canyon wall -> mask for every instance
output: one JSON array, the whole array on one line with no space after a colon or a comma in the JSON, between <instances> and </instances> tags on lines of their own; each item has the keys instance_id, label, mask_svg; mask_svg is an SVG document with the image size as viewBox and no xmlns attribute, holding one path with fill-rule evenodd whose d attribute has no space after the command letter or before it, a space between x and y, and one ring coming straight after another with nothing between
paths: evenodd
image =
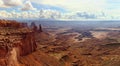
<instances>
[{"instance_id":1,"label":"canyon wall","mask_svg":"<svg viewBox=\"0 0 120 66\"><path fill-rule=\"evenodd\" d=\"M0 20L0 66L19 66L19 64L18 60L20 56L25 56L35 51L37 47L35 40L34 33L32 30L27 27L26 23L19 23L15 21L5 20Z\"/></svg>"}]
</instances>

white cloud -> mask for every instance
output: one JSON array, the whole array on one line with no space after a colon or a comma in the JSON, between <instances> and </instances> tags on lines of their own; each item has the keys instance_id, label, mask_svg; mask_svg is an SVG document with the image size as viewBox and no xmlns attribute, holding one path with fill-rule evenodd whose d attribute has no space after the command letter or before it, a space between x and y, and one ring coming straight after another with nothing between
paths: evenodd
<instances>
[{"instance_id":1,"label":"white cloud","mask_svg":"<svg viewBox=\"0 0 120 66\"><path fill-rule=\"evenodd\" d=\"M0 7L3 7L4 6L4 2L1 0L0 1Z\"/></svg>"},{"instance_id":2,"label":"white cloud","mask_svg":"<svg viewBox=\"0 0 120 66\"><path fill-rule=\"evenodd\" d=\"M24 11L29 10L36 10L36 8L34 8L30 1L26 1L22 9L20 9Z\"/></svg>"},{"instance_id":3,"label":"white cloud","mask_svg":"<svg viewBox=\"0 0 120 66\"><path fill-rule=\"evenodd\" d=\"M46 18L57 19L61 18L61 13L57 11L48 9L49 10L40 10L39 14L40 12L40 16L38 17L42 18Z\"/></svg>"},{"instance_id":4,"label":"white cloud","mask_svg":"<svg viewBox=\"0 0 120 66\"><path fill-rule=\"evenodd\" d=\"M60 19L69 20L76 20L91 19L113 19L114 18L115 19L120 18L120 16L113 17L115 16L113 15L111 15L108 11L107 13L101 12L94 13L90 12L79 12L65 13L61 13L58 11L48 9L50 10L45 10L41 9L43 10L37 11L37 10L33 12L34 11L27 11L15 12L17 11L8 12L4 10L2 11L0 11L0 17L7 18L15 18L28 19L29 17L29 19L33 18L37 18L52 19L58 19L62 20Z\"/></svg>"},{"instance_id":5,"label":"white cloud","mask_svg":"<svg viewBox=\"0 0 120 66\"><path fill-rule=\"evenodd\" d=\"M71 11L103 11L101 10L105 9L106 5L107 5L106 0L32 0L30 1L35 2L41 4L55 6L64 8Z\"/></svg>"},{"instance_id":6,"label":"white cloud","mask_svg":"<svg viewBox=\"0 0 120 66\"><path fill-rule=\"evenodd\" d=\"M6 8L9 7L5 5L3 0L0 0L0 7L2 8Z\"/></svg>"},{"instance_id":7,"label":"white cloud","mask_svg":"<svg viewBox=\"0 0 120 66\"><path fill-rule=\"evenodd\" d=\"M77 19L93 18L100 19L120 19L120 14L119 16L120 12L120 8L117 6L120 6L119 2L120 4L120 1L118 0L30 0L31 2L35 2L35 3L47 5L60 7L66 9L64 10L68 10L69 12L69 14L66 14L64 17L63 15L61 16L62 18ZM79 15L77 14L76 14L79 10ZM72 13L70 12L74 12L74 14ZM80 15L81 12L82 15Z\"/></svg>"},{"instance_id":8,"label":"white cloud","mask_svg":"<svg viewBox=\"0 0 120 66\"><path fill-rule=\"evenodd\" d=\"M23 0L0 0L0 7L5 8L17 6L19 6L23 4Z\"/></svg>"},{"instance_id":9,"label":"white cloud","mask_svg":"<svg viewBox=\"0 0 120 66\"><path fill-rule=\"evenodd\" d=\"M8 11L7 13L4 9L3 11L0 11L0 17L7 18L11 18L12 16Z\"/></svg>"},{"instance_id":10,"label":"white cloud","mask_svg":"<svg viewBox=\"0 0 120 66\"><path fill-rule=\"evenodd\" d=\"M8 8L16 6L22 6L24 7L20 9L24 11L27 10L36 10L36 7L35 9L29 0L25 1L27 0L0 0L0 7L3 8ZM26 2L25 3L25 4L22 3Z\"/></svg>"},{"instance_id":11,"label":"white cloud","mask_svg":"<svg viewBox=\"0 0 120 66\"><path fill-rule=\"evenodd\" d=\"M15 12L17 11L8 12L4 10L0 11L0 17L7 18L26 18L24 19L29 18L38 18L39 16L39 12Z\"/></svg>"},{"instance_id":12,"label":"white cloud","mask_svg":"<svg viewBox=\"0 0 120 66\"><path fill-rule=\"evenodd\" d=\"M7 6L17 6L22 5L22 0L3 0L4 4Z\"/></svg>"},{"instance_id":13,"label":"white cloud","mask_svg":"<svg viewBox=\"0 0 120 66\"><path fill-rule=\"evenodd\" d=\"M17 11L8 12L4 10L0 11L0 17L7 18L19 18L23 19L24 17L24 19L31 18L38 18L51 19L61 19L61 13L57 11L53 10L47 10L33 11L35 12L31 11L27 11L15 12Z\"/></svg>"}]
</instances>

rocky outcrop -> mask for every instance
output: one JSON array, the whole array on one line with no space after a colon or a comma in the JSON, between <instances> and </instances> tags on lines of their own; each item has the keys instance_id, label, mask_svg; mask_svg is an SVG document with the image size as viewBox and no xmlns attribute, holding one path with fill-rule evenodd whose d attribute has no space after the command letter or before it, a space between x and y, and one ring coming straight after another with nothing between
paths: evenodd
<instances>
[{"instance_id":1,"label":"rocky outcrop","mask_svg":"<svg viewBox=\"0 0 120 66\"><path fill-rule=\"evenodd\" d=\"M32 22L30 26L31 29L35 32L39 32L39 33L43 32L41 24L37 25L36 26L35 22Z\"/></svg>"},{"instance_id":2,"label":"rocky outcrop","mask_svg":"<svg viewBox=\"0 0 120 66\"><path fill-rule=\"evenodd\" d=\"M39 24L39 29L38 30L39 32L43 32L41 24Z\"/></svg>"},{"instance_id":3,"label":"rocky outcrop","mask_svg":"<svg viewBox=\"0 0 120 66\"><path fill-rule=\"evenodd\" d=\"M1 20L0 21L0 66L19 66L19 62L16 60L18 60L20 56L25 56L35 51L37 46L36 45L34 34L34 32L30 29L27 27L26 23L19 23L15 21Z\"/></svg>"},{"instance_id":4,"label":"rocky outcrop","mask_svg":"<svg viewBox=\"0 0 120 66\"><path fill-rule=\"evenodd\" d=\"M38 29L37 25L33 22L32 22L30 26L31 29L36 32Z\"/></svg>"}]
</instances>

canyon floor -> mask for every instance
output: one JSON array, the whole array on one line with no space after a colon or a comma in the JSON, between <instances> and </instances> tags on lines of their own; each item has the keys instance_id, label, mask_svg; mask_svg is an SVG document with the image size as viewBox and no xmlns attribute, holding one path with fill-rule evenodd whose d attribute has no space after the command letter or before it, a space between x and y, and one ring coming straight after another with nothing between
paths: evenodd
<instances>
[{"instance_id":1,"label":"canyon floor","mask_svg":"<svg viewBox=\"0 0 120 66\"><path fill-rule=\"evenodd\" d=\"M48 55L49 55L55 58L59 61L62 66L120 66L120 45L119 41L120 43L119 37L120 39L120 30L117 29L119 28L101 28L85 30L69 28L63 28L65 27L61 28L44 28L45 32L44 30L45 33L41 33L40 36L41 38L44 37L43 39L36 38L40 40L37 41L38 47L38 49L41 50ZM48 36L45 36L46 35Z\"/></svg>"}]
</instances>

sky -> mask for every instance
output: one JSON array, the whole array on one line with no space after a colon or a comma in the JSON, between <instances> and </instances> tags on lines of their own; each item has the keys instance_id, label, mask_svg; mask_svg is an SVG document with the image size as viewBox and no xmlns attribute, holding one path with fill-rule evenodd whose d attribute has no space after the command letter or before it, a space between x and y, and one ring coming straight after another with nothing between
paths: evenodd
<instances>
[{"instance_id":1,"label":"sky","mask_svg":"<svg viewBox=\"0 0 120 66\"><path fill-rule=\"evenodd\" d=\"M0 17L1 19L5 18L14 19L47 19L64 20L119 20L120 18L120 0L0 0Z\"/></svg>"}]
</instances>

